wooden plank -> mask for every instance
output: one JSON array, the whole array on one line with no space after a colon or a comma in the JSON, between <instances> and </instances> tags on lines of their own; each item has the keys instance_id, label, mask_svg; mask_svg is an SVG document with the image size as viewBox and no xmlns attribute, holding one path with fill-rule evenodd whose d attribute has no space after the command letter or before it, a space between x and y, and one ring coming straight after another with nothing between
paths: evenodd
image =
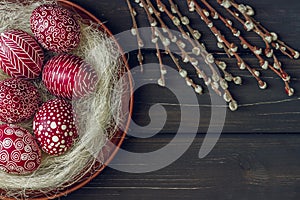
<instances>
[{"instance_id":1,"label":"wooden plank","mask_svg":"<svg viewBox=\"0 0 300 200\"><path fill-rule=\"evenodd\" d=\"M292 76L292 85L296 90L296 96L289 98L284 94L282 82L272 73L267 71L262 71L264 79L269 82L269 89L264 91L259 90L254 80L246 72L237 70L233 59L229 59L217 49L214 38L206 26L198 18L187 11L184 1L175 1L180 3L183 13L190 16L192 24L203 32L203 38L209 51L228 62L232 73L241 75L244 81L243 86L231 86L234 95L242 107L236 112L227 112L225 124L221 138L211 153L203 159L197 158L204 135L199 134L192 145L184 155L170 166L154 172L141 174L125 173L107 167L100 175L83 188L61 199L96 199L159 199L223 199L256 199L261 200L270 199L279 200L283 199L296 200L300 199L300 162L298 158L300 153L300 136L296 134L281 134L285 133L298 133L300 128L300 119L299 96L300 86L299 82L300 72L298 68L300 61L292 61L280 55L280 58L285 68ZM148 110L155 104L162 104L168 112L166 122L163 127L159 126L161 119L162 111L152 111L152 126L137 131L139 135L157 132L159 134L152 138L140 139L128 137L123 144L123 148L133 152L150 152L160 148L169 143L177 132L180 122L185 126L186 137L196 129L201 133L205 133L210 123L211 110L209 106L210 96L207 92L202 96L197 97L198 104L186 98L186 102L179 102L169 90L150 84L137 90L135 94L134 120L140 125L148 125L151 121ZM239 0L237 1L251 4L255 9L257 14L255 18L262 22L267 28L278 33L282 39L294 47L300 49L300 20L299 16L300 4L295 0L286 1L282 0L246 1ZM103 21L114 34L120 33L131 28L131 21L125 1L117 1L73 0L93 13ZM146 67L143 75L136 73L136 81L147 82L155 80L159 75L158 71ZM178 76L167 74L167 83L172 87L176 87L180 91L188 90ZM191 111L200 108L201 119L190 116L180 120L182 109ZM257 66L257 62L248 52L243 50L241 54L251 66ZM157 62L153 52L149 51L144 51L146 63ZM137 7L139 23L143 26L147 25L142 9ZM137 66L135 51L128 56L131 67ZM247 38L260 45L258 38L251 33ZM174 67L169 58L164 58L164 64ZM231 41L237 41L229 33L222 29ZM185 144L184 140L177 144L179 148ZM278 133L276 134L258 134L260 133ZM133 128L132 133L138 130ZM146 165L145 161L140 165Z\"/></svg>"},{"instance_id":2,"label":"wooden plank","mask_svg":"<svg viewBox=\"0 0 300 200\"><path fill-rule=\"evenodd\" d=\"M263 79L269 83L269 89L263 91L258 88L255 80L250 76L248 72L237 70L235 60L226 58L225 54L217 54L229 63L230 71L235 75L240 75L243 79L243 86L230 85L233 94L240 104L240 109L236 112L232 113L228 110L224 128L224 132L229 133L238 132L253 133L260 132L264 133L297 132L300 128L300 123L296 123L300 119L299 96L300 86L299 82L300 72L298 69L300 65L300 61L290 60L283 56L279 56L285 68L292 76L292 81L291 85L296 91L295 96L289 97L285 94L283 82L270 71L261 71ZM187 102L178 102L172 93L166 89L164 90L152 85L141 88L135 93L135 101L134 120L144 125L149 123L148 110L154 104L162 104L168 108L167 124L163 127L158 127L153 128L169 134L177 131L180 114L180 109L193 109L199 105L202 116L200 122L192 116L185 119L182 123L186 124L190 124L196 128L200 125L198 132L205 133L210 123L209 118L211 114L210 103L210 96L207 90L205 94L198 97L198 105L190 105L186 97ZM265 0L248 2L255 8L257 15L254 17L263 23L267 28L278 33L282 39L296 48L300 49L300 41L298 38L300 34L300 19L297 14L300 9L300 4L295 0L290 0L288 4L283 0ZM125 1L114 1L74 0L101 19L114 34L131 29L131 21ZM203 40L209 51L217 53L221 51L215 47L216 40L204 23L203 24L197 15L189 13L184 1L177 1L183 13L191 17L191 23L203 33ZM167 74L166 79L168 88L176 84L176 89L184 91L189 89L177 74L173 75ZM150 80L156 80L159 76L160 71L146 68L142 77L137 81L146 82ZM146 16L142 9L135 5L138 13L138 21L143 26L147 26L146 20ZM145 55L146 63L158 63L153 51L144 51ZM257 60L242 50L242 55L251 66L258 66ZM131 67L138 66L135 60L136 54L132 52L129 57ZM247 38L256 43L259 41L258 37L251 33ZM221 28L228 36L230 41L236 41L225 28ZM165 57L164 61L166 65L174 67L169 58ZM154 130L145 128L143 132L150 132ZM156 112L153 116L160 116L162 112ZM139 73L134 77L139 79ZM192 72L190 66L186 67ZM194 78L197 83L203 83L198 81Z\"/></svg>"},{"instance_id":3,"label":"wooden plank","mask_svg":"<svg viewBox=\"0 0 300 200\"><path fill-rule=\"evenodd\" d=\"M154 172L142 174L123 173L109 168L105 169L105 171L83 188L62 199L87 199L91 200L102 199L151 199L155 198L162 199L242 199L272 199L276 200L287 199L299 199L300 195L299 191L300 185L300 162L298 158L300 153L300 137L295 135L283 134L274 135L270 134L264 135L245 135L236 134L232 135L223 135L214 149L205 159L198 159L199 148L202 142L202 137L200 134L186 153L178 160L166 168ZM150 139L136 139L132 138L128 139L124 142L123 148L135 152L158 149L170 141L170 137L162 134ZM147 158L139 164L147 166ZM184 145L183 141L176 145Z\"/></svg>"}]
</instances>

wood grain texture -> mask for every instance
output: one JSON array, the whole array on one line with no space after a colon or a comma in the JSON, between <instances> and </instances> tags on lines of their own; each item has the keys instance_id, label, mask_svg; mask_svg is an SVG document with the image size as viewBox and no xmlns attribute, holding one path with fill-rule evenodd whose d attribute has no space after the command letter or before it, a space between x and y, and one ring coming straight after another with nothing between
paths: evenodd
<instances>
[{"instance_id":1,"label":"wood grain texture","mask_svg":"<svg viewBox=\"0 0 300 200\"><path fill-rule=\"evenodd\" d=\"M293 97L287 97L284 91L284 83L270 71L261 71L263 79L268 82L269 86L267 90L260 90L257 85L256 81L251 77L247 71L241 71L237 69L235 60L227 58L216 46L216 40L204 23L199 18L197 15L191 14L186 9L185 1L178 1L183 13L190 16L192 25L198 28L203 34L202 40L207 46L208 51L227 61L231 72L236 75L240 75L243 79L243 86L229 85L234 96L240 104L240 109L233 113L228 110L226 121L224 128L224 133L242 132L246 133L261 132L265 133L298 132L300 124L294 122L300 119L299 97L300 91L300 86L299 82L300 74L300 60L291 60L277 52L283 64L285 70L291 74L292 78L291 86L297 91ZM162 89L158 87L149 85L141 88L135 93L135 106L134 119L142 125L149 123L148 110L153 104L162 104L166 106L171 105L175 110L169 111L167 123L162 131L166 133L171 133L176 132L176 125L178 121L179 110L174 108L184 105L188 107L187 109L199 106L204 119L198 132L205 133L209 123L207 116L211 115L210 104L210 95L206 89L205 94L198 97L199 105L189 105L188 100L179 104L173 94L166 89ZM298 40L300 33L300 19L298 16L298 12L300 5L296 0L292 0L287 4L284 0L267 1L256 1L250 3L255 8L257 15L254 17L270 30L274 31L279 34L280 38L290 45L297 49L300 49L300 40ZM125 1L99 1L89 0L85 1L73 0L90 11L103 21L106 25L115 35L131 28L131 21ZM179 76L170 76L166 75L167 86L173 86L174 83L179 90L192 90L184 84ZM146 80L135 80L147 82L150 79L157 79L159 76L159 70L154 70L145 68L143 78ZM248 51L241 50L242 56L250 65L257 68L258 64L257 59L250 55ZM145 63L158 63L153 51L144 51ZM146 16L141 8L136 7L138 14L138 22L143 26L147 26ZM129 56L129 63L132 68L138 65L136 59L136 52L132 52ZM259 43L260 39L254 34L246 34L247 38L255 43ZM226 28L223 28L223 34L228 35L229 41L237 41ZM183 122L197 124L198 119L194 119L192 115ZM168 57L164 57L165 64L174 68L174 65ZM240 2L249 3L248 1L237 1ZM146 132L151 130L144 129ZM157 127L158 130L163 127Z\"/></svg>"},{"instance_id":2,"label":"wood grain texture","mask_svg":"<svg viewBox=\"0 0 300 200\"><path fill-rule=\"evenodd\" d=\"M287 97L283 90L283 83L272 73L268 71L262 71L264 79L270 84L268 90L263 91L258 88L256 83L247 72L242 72L236 69L235 60L227 58L215 45L216 41L206 26L194 15L190 15L186 8L184 1L177 1L183 12L191 17L192 24L196 26L203 34L203 40L207 46L208 51L213 52L216 56L228 61L232 73L241 75L244 81L242 86L230 85L235 97L239 102L240 106L238 111L232 113L228 110L221 140L217 144L213 151L204 160L197 157L203 137L202 133L206 133L210 120L211 113L210 104L210 96L207 92L203 95L198 97L198 104L190 104L188 97L185 102L179 102L171 91L152 84L144 86L135 92L134 121L140 125L145 126L151 123L151 127L138 130L140 135L155 132L159 133L155 137L144 139L129 137L125 140L123 148L135 152L147 152L158 149L167 144L177 131L180 123L185 124L187 137L192 130L198 129L198 137L186 153L178 160L171 165L158 171L144 174L134 174L124 173L108 168L89 184L83 188L61 199L154 199L259 199L300 199L300 163L298 158L300 154L300 138L298 134L300 127L300 109L299 60L290 60L283 56L279 56L285 68L292 76L292 86L296 91L295 96ZM248 3L254 7L257 13L255 18L269 29L278 33L281 39L300 51L300 19L299 15L300 5L299 1L293 0L286 1L282 0L247 1L239 0L240 3ZM106 1L86 0L72 0L85 8L102 20L115 35L131 28L131 21L125 1L115 0ZM149 109L155 104L162 104L167 112L166 122L162 128L157 121L162 117L162 112L152 112L150 118ZM159 71L145 68L143 73L138 81L147 81L155 79L159 76ZM166 81L170 86L174 86L183 91L189 89L185 84L178 84L180 77L166 75ZM191 116L180 121L181 109L193 110L199 108L201 115L200 119ZM252 66L258 66L257 60L247 52L243 50L240 55ZM143 51L146 63L157 62L153 51ZM137 7L139 23L143 26L147 26L146 17L141 8ZM132 68L137 66L136 57L136 52L131 52L129 56L129 63ZM255 35L251 34L246 37L255 43L260 44L259 40ZM230 41L237 41L226 30L226 33ZM165 58L164 63L171 66L171 59Z\"/></svg>"},{"instance_id":3,"label":"wood grain texture","mask_svg":"<svg viewBox=\"0 0 300 200\"><path fill-rule=\"evenodd\" d=\"M300 148L299 144L300 140L299 136L290 134L244 135L237 134L233 135L223 135L210 155L203 159L197 157L202 140L202 136L198 136L187 152L178 160L169 166L156 172L141 174L134 174L124 173L108 168L103 171L103 173L83 188L62 199L87 199L91 200L106 199L165 199L205 199L210 200L221 199L225 200L230 199L257 199L261 200L272 199L299 199L299 195L300 173L299 168L300 164L299 159ZM123 148L138 153L141 149L150 151L159 148L169 142L170 136L166 135L161 135L151 139L134 139L132 138L125 140ZM139 164L147 164L146 161ZM184 142L178 145L184 145Z\"/></svg>"}]
</instances>

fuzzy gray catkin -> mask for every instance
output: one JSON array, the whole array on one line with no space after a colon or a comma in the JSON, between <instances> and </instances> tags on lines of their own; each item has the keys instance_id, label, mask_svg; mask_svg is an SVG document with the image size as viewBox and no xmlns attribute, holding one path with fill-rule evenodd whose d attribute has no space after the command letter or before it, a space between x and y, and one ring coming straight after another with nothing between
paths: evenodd
<instances>
[{"instance_id":1,"label":"fuzzy gray catkin","mask_svg":"<svg viewBox=\"0 0 300 200\"><path fill-rule=\"evenodd\" d=\"M45 194L63 189L68 186L73 184L85 176L85 172L89 171L98 160L95 158L101 156L101 150L104 145L106 140L111 137L113 133L117 128L118 121L122 121L120 113L122 91L116 88L122 64L119 52L113 40L109 39L107 35L95 28L81 23L82 38L79 47L71 53L83 58L95 68L99 75L100 79L98 83L96 92L89 96L73 103L74 109L80 112L79 131L80 137L71 150L59 157L44 156L40 168L32 174L19 176L11 175L0 171L0 188L6 191L6 197L26 197L26 191L31 190L37 191ZM34 8L45 3L53 3L53 1L31 1L29 0L25 6L19 3L14 3L7 1L0 1L0 33L7 29L21 29L31 34L29 19ZM44 101L53 97L49 95L41 82L37 81L34 84L38 87ZM21 125L32 132L32 120ZM4 74L0 73L0 81L8 77ZM51 56L48 52L46 58ZM107 132L108 128L113 131ZM116 113L113 117L113 112Z\"/></svg>"}]
</instances>

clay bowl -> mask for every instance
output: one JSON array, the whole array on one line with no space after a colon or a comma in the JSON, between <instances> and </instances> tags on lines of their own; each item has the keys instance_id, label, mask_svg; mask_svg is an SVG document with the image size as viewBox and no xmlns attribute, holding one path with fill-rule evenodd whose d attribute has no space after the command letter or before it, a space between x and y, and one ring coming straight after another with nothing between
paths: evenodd
<instances>
[{"instance_id":1,"label":"clay bowl","mask_svg":"<svg viewBox=\"0 0 300 200\"><path fill-rule=\"evenodd\" d=\"M122 59L124 64L123 69L124 67L123 73L124 71L126 81L126 85L123 86L127 90L122 97L122 105L124 101L124 104L122 110L127 113L125 117L127 118L124 130L119 130L115 132L113 137L110 139L111 143L104 146L102 150L104 159L104 164L98 163L100 162L95 163L89 171L83 171L84 177L74 184L59 191L55 190L48 193L44 194L38 191L28 191L28 195L30 200L44 200L57 198L68 194L74 191L79 189L89 182L94 178L99 175L114 157L122 144L129 126L131 116L133 107L133 101L132 92L133 88L128 66L127 61L123 53L116 40L113 36L110 30L98 19L92 14L83 8L78 5L66 0L58 0L57 3L62 6L76 13L87 23L92 22L98 25L97 27L107 34L114 40L120 51L122 56L120 59ZM0 189L0 199L14 200L5 196L5 191ZM22 199L24 197L18 197Z\"/></svg>"}]
</instances>

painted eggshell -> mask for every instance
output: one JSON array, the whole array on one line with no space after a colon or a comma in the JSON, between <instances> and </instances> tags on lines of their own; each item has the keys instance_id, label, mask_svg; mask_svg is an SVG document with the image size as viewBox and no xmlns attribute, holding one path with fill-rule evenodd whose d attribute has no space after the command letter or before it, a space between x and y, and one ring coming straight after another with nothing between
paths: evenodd
<instances>
[{"instance_id":1,"label":"painted eggshell","mask_svg":"<svg viewBox=\"0 0 300 200\"><path fill-rule=\"evenodd\" d=\"M21 127L14 125L2 124L0 127L0 169L8 173L15 174L27 174L37 170L41 163L41 151L38 146L32 135L25 129Z\"/></svg>"},{"instance_id":2,"label":"painted eggshell","mask_svg":"<svg viewBox=\"0 0 300 200\"><path fill-rule=\"evenodd\" d=\"M0 82L0 121L8 123L17 123L28 119L32 117L38 109L40 101L40 96L37 88L33 84L28 81L20 79L15 78L11 78L1 81Z\"/></svg>"},{"instance_id":3,"label":"painted eggshell","mask_svg":"<svg viewBox=\"0 0 300 200\"><path fill-rule=\"evenodd\" d=\"M10 76L19 78L28 79L33 79L38 77L42 71L42 67L44 59L44 53L42 49L39 45L37 41L29 34L21 30L8 30L2 33L1 32L0 43L0 62L1 62L0 66L3 71Z\"/></svg>"},{"instance_id":4,"label":"painted eggshell","mask_svg":"<svg viewBox=\"0 0 300 200\"><path fill-rule=\"evenodd\" d=\"M35 116L33 124L34 133L37 139L38 144L39 144L43 151L51 155L60 155L67 151L70 147L71 148L75 140L78 136L77 128L75 122L72 106L68 101L61 99L55 99L44 103Z\"/></svg>"},{"instance_id":5,"label":"painted eggshell","mask_svg":"<svg viewBox=\"0 0 300 200\"><path fill-rule=\"evenodd\" d=\"M69 52L78 46L80 39L80 27L78 23L70 11L57 5L53 4L45 4L36 8L32 13L30 20L31 29L39 43L46 49L59 53L65 52L65 53Z\"/></svg>"},{"instance_id":6,"label":"painted eggshell","mask_svg":"<svg viewBox=\"0 0 300 200\"><path fill-rule=\"evenodd\" d=\"M77 56L65 54L61 54L49 60L44 67L42 78L44 83L47 88L53 95L69 99L77 99L92 93L95 89L98 79L97 73L93 67Z\"/></svg>"}]
</instances>

